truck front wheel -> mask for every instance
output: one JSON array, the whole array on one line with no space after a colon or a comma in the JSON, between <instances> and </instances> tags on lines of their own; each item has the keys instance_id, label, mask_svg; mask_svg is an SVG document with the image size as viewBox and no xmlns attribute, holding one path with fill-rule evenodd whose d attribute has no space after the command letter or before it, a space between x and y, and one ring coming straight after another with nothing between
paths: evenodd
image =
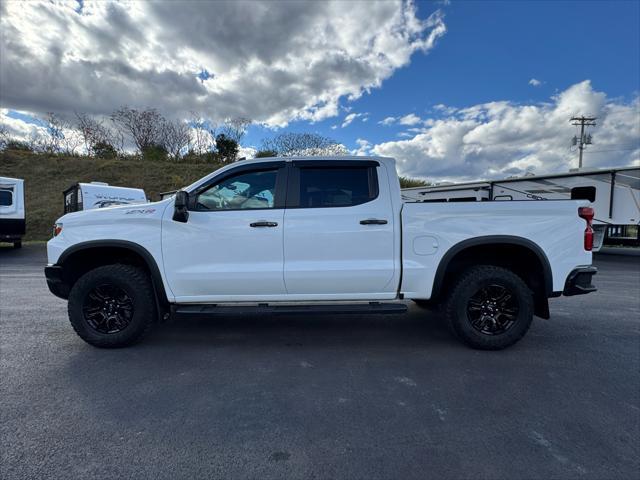
<instances>
[{"instance_id":1,"label":"truck front wheel","mask_svg":"<svg viewBox=\"0 0 640 480\"><path fill-rule=\"evenodd\" d=\"M68 312L71 324L78 335L86 342L97 347L108 348L115 348L128 346L140 341L149 329L155 316L155 302L152 284L148 275L143 269L131 265L113 264L92 269L77 280L70 292L68 303Z\"/></svg>"},{"instance_id":2,"label":"truck front wheel","mask_svg":"<svg viewBox=\"0 0 640 480\"><path fill-rule=\"evenodd\" d=\"M468 345L474 348L486 350L498 350L513 345L525 335L529 328L533 319L534 307L532 292L521 278L507 269L489 265L483 265L470 268L464 272L453 288L445 303L445 316L452 332Z\"/></svg>"}]
</instances>

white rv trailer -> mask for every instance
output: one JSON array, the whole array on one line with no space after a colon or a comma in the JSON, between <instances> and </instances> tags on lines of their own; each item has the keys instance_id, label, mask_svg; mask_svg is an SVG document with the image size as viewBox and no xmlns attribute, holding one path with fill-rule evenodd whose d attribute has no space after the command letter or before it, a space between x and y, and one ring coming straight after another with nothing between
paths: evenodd
<instances>
[{"instance_id":1,"label":"white rv trailer","mask_svg":"<svg viewBox=\"0 0 640 480\"><path fill-rule=\"evenodd\" d=\"M146 203L148 201L144 190L137 188L122 187L112 186L107 183L101 182L92 182L90 183L76 183L63 192L64 198L64 213L108 207L117 205Z\"/></svg>"},{"instance_id":2,"label":"white rv trailer","mask_svg":"<svg viewBox=\"0 0 640 480\"><path fill-rule=\"evenodd\" d=\"M594 225L595 237L595 250L600 248L608 226L610 236L621 235L619 238L637 243L640 220L640 167L628 167L626 168L572 171L565 174L535 175L491 181L473 182L408 188L401 191L404 201L436 202L483 201L496 200L541 200L586 199L590 201L595 211ZM626 238L632 236L636 238Z\"/></svg>"},{"instance_id":3,"label":"white rv trailer","mask_svg":"<svg viewBox=\"0 0 640 480\"><path fill-rule=\"evenodd\" d=\"M22 245L22 239L26 230L26 223L24 193L24 180L6 177L0 177L0 242L13 243L14 248L20 248Z\"/></svg>"}]
</instances>

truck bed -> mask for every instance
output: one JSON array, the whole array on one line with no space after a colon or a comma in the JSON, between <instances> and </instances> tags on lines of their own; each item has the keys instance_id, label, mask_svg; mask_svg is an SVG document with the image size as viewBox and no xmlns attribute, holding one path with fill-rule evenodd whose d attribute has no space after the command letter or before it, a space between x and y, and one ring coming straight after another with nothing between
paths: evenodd
<instances>
[{"instance_id":1,"label":"truck bed","mask_svg":"<svg viewBox=\"0 0 640 480\"><path fill-rule=\"evenodd\" d=\"M452 255L452 248L490 240L513 239L536 248L545 257L552 270L553 283L552 288L554 292L562 292L567 275L576 267L576 258L579 265L590 265L592 254L583 249L583 234L586 222L577 215L578 207L589 205L586 201L559 200L555 201L533 202L529 201L428 203L414 202L404 202L401 212L402 228L403 274L401 290L409 298L426 298L423 292L432 292L437 269L446 254Z\"/></svg>"}]
</instances>

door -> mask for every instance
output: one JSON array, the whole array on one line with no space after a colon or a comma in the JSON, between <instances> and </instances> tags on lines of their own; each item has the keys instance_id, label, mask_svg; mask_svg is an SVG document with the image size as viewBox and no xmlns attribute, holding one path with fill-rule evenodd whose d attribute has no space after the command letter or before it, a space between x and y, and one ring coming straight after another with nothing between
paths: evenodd
<instances>
[{"instance_id":1,"label":"door","mask_svg":"<svg viewBox=\"0 0 640 480\"><path fill-rule=\"evenodd\" d=\"M284 220L285 282L288 294L301 299L352 299L393 298L397 287L394 282L394 218L385 168L374 161L295 161L291 170L287 206ZM383 188L379 188L378 176L384 179Z\"/></svg>"},{"instance_id":2,"label":"door","mask_svg":"<svg viewBox=\"0 0 640 480\"><path fill-rule=\"evenodd\" d=\"M265 300L272 296L281 296L286 293L283 278L283 240L284 194L286 186L286 171L284 162L266 162L231 170L214 179L208 184L190 193L189 217L186 223L172 221L173 209L168 207L163 220L162 245L166 278L178 302L244 301Z\"/></svg>"}]
</instances>

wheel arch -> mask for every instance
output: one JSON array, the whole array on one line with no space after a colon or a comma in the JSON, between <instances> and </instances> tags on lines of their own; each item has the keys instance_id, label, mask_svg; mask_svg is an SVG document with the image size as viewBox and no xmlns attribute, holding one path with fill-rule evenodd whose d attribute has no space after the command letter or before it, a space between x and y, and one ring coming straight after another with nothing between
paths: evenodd
<instances>
[{"instance_id":1,"label":"wheel arch","mask_svg":"<svg viewBox=\"0 0 640 480\"><path fill-rule=\"evenodd\" d=\"M532 241L522 237L503 235L488 235L465 240L453 245L445 254L439 264L434 279L434 285L432 299L439 299L444 295L457 275L462 270L474 265L489 264L505 267L522 277L534 294L535 314L543 318L549 318L548 298L554 296L552 272L548 258L540 246Z\"/></svg>"},{"instance_id":2,"label":"wheel arch","mask_svg":"<svg viewBox=\"0 0 640 480\"><path fill-rule=\"evenodd\" d=\"M152 254L144 247L134 242L122 240L97 240L78 243L63 251L56 264L62 268L63 278L69 292L79 277L90 270L99 266L120 263L130 264L144 268L148 273L151 279L158 309L158 314L162 317L164 311L168 309L169 303L168 298L158 264Z\"/></svg>"}]
</instances>

